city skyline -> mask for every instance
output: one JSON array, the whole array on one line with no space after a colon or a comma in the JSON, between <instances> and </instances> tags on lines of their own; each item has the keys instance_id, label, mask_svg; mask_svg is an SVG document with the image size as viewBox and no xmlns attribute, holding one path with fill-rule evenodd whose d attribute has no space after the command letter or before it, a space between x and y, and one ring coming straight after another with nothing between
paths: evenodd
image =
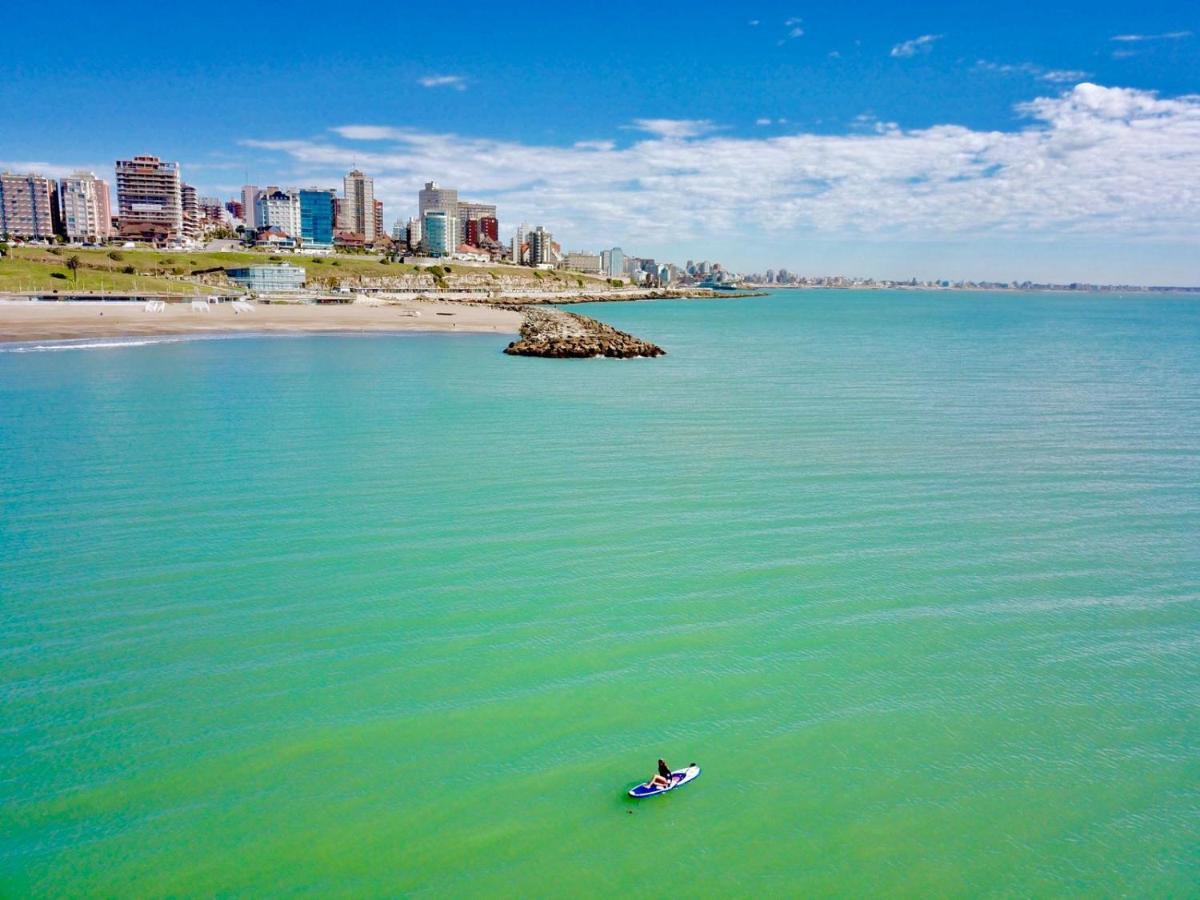
<instances>
[{"instance_id":1,"label":"city skyline","mask_svg":"<svg viewBox=\"0 0 1200 900\"><path fill-rule=\"evenodd\" d=\"M687 15L664 8L638 15L639 27L673 23L648 53L579 33L578 55L594 65L586 77L568 72L551 85L534 77L562 51L533 66L529 43L576 28L579 14L566 10L528 35L488 16L503 45L455 66L456 55L373 36L366 44L395 91L346 92L361 63L340 54L310 70L307 84L331 103L305 104L244 89L214 105L216 86L201 79L185 90L180 78L200 63L186 51L161 63L154 83L135 89L162 114L135 116L103 95L105 74L93 86L37 60L19 59L15 77L0 88L9 115L0 142L0 168L60 178L78 170L107 173L112 160L147 152L178 161L199 195L237 196L243 183L335 186L354 167L369 174L386 210L385 230L414 213L413 196L427 180L450 184L474 202L501 206L506 224L545 221L566 248L594 251L624 245L661 259L720 258L741 272L772 269L899 278L972 278L1172 284L1200 284L1200 204L1191 185L1200 164L1200 52L1197 13L1181 4L1156 4L1132 11L1109 4L1035 15L1030 11L898 11L867 3L856 17L766 4L741 12L694 6ZM264 63L286 77L319 37L301 32L290 49L271 48ZM75 109L53 132L38 125L37 112L68 103ZM79 14L106 36L119 26L116 18L81 4ZM118 43L107 50L109 73L129 50ZM560 105L567 89L593 104ZM459 38L469 43L475 25L467 23ZM192 124L175 128L184 110Z\"/></svg>"}]
</instances>

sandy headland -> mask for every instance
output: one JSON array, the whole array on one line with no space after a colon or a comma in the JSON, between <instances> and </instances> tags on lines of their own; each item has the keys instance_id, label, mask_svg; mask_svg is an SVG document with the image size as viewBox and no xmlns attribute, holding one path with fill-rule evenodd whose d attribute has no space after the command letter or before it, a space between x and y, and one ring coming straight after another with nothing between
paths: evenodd
<instances>
[{"instance_id":1,"label":"sandy headland","mask_svg":"<svg viewBox=\"0 0 1200 900\"><path fill-rule=\"evenodd\" d=\"M148 311L146 303L114 302L0 302L0 342L18 342L127 337L237 333L406 332L419 331L518 334L524 319L519 311L486 305L414 299L394 302L317 305L311 304L255 304L211 303L195 307L189 302L167 302L157 311Z\"/></svg>"}]
</instances>

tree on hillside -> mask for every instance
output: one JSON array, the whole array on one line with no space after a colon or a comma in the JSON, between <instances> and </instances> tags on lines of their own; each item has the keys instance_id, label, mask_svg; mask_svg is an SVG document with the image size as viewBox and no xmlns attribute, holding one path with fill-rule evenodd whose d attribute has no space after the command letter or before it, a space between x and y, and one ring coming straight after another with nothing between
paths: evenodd
<instances>
[{"instance_id":1,"label":"tree on hillside","mask_svg":"<svg viewBox=\"0 0 1200 900\"><path fill-rule=\"evenodd\" d=\"M82 262L78 255L72 255L66 262L66 266L72 271L74 283L77 283L78 275L78 271L81 266Z\"/></svg>"}]
</instances>

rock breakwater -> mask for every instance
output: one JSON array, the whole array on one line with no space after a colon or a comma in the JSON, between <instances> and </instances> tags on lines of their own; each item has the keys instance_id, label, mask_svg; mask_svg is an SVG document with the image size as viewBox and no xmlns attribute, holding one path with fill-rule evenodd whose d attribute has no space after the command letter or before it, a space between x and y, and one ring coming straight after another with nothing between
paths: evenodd
<instances>
[{"instance_id":1,"label":"rock breakwater","mask_svg":"<svg viewBox=\"0 0 1200 900\"><path fill-rule=\"evenodd\" d=\"M666 354L662 348L589 317L554 309L521 308L524 317L520 332L520 339L509 344L504 352L511 355L535 356L553 358L583 358L602 357L619 358L656 357Z\"/></svg>"}]
</instances>

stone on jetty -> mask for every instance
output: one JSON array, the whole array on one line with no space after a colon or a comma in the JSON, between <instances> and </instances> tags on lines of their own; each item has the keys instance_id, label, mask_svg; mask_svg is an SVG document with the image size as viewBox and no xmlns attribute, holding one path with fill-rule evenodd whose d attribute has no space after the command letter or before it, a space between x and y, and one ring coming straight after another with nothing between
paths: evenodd
<instances>
[{"instance_id":1,"label":"stone on jetty","mask_svg":"<svg viewBox=\"0 0 1200 900\"><path fill-rule=\"evenodd\" d=\"M655 357L666 354L662 348L588 317L555 309L541 307L525 309L519 340L510 343L504 352L511 355L535 356L553 358L579 358L604 357L618 358Z\"/></svg>"}]
</instances>

